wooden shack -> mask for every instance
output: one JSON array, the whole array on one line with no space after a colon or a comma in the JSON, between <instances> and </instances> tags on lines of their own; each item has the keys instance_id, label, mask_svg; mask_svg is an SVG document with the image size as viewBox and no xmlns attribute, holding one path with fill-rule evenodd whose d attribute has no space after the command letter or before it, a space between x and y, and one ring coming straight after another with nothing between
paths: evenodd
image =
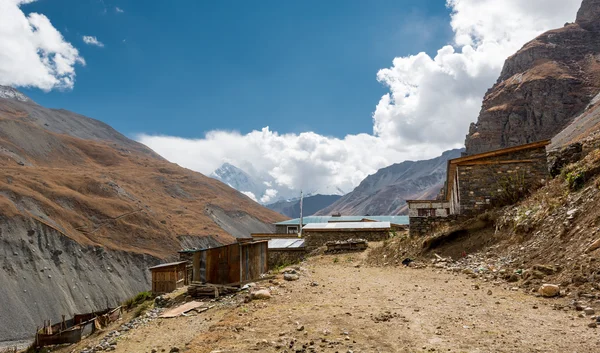
<instances>
[{"instance_id":1,"label":"wooden shack","mask_svg":"<svg viewBox=\"0 0 600 353\"><path fill-rule=\"evenodd\" d=\"M153 294L157 294L168 293L173 291L188 284L187 269L187 261L180 261L178 262L166 263L149 268L152 275L152 290Z\"/></svg>"},{"instance_id":2,"label":"wooden shack","mask_svg":"<svg viewBox=\"0 0 600 353\"><path fill-rule=\"evenodd\" d=\"M260 275L268 272L268 241L245 241L229 245L195 251L193 258L193 281L196 282L235 286L258 279Z\"/></svg>"}]
</instances>

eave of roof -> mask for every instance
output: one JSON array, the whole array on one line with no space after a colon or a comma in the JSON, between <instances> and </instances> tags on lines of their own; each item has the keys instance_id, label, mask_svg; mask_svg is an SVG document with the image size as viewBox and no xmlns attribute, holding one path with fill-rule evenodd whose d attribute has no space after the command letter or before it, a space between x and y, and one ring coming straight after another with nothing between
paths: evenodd
<instances>
[{"instance_id":1,"label":"eave of roof","mask_svg":"<svg viewBox=\"0 0 600 353\"><path fill-rule=\"evenodd\" d=\"M162 264L157 265L149 268L149 270L151 270L155 269L168 267L175 266L187 263L187 261L181 261L177 262L174 262Z\"/></svg>"}]
</instances>

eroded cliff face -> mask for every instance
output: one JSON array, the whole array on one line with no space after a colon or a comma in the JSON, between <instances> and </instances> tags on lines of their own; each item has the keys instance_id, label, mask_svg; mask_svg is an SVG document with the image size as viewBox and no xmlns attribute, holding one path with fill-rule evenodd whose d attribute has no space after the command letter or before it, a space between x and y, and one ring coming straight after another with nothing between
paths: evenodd
<instances>
[{"instance_id":1,"label":"eroded cliff face","mask_svg":"<svg viewBox=\"0 0 600 353\"><path fill-rule=\"evenodd\" d=\"M131 295L150 288L150 274L146 267L161 262L158 258L148 255L122 251L111 250L100 246L82 245L51 228L39 222L22 217L7 218L0 215L0 297L2 301L0 308L0 341L30 337L35 333L36 326L41 326L44 320L59 321L62 313L70 318L74 313L84 313L108 307L118 306L121 301Z\"/></svg>"},{"instance_id":2,"label":"eroded cliff face","mask_svg":"<svg viewBox=\"0 0 600 353\"><path fill-rule=\"evenodd\" d=\"M471 126L465 142L467 154L474 154L551 138L571 122L575 116L582 112L600 90L600 0L584 0L578 14L576 23L566 24L563 28L546 32L527 44L515 54L507 59L498 81L486 94L477 123Z\"/></svg>"}]
</instances>

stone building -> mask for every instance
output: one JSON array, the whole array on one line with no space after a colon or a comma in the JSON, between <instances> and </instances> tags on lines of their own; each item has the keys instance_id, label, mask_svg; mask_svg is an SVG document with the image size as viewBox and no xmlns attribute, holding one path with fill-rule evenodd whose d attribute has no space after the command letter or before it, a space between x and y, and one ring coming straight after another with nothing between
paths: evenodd
<instances>
[{"instance_id":1,"label":"stone building","mask_svg":"<svg viewBox=\"0 0 600 353\"><path fill-rule=\"evenodd\" d=\"M390 222L332 222L328 223L314 223L308 224L303 228L303 233L307 250L310 251L324 245L329 241L342 241L350 239L364 239L368 241L382 241L389 238L392 231L392 227Z\"/></svg>"},{"instance_id":2,"label":"stone building","mask_svg":"<svg viewBox=\"0 0 600 353\"><path fill-rule=\"evenodd\" d=\"M494 207L513 203L531 191L543 185L549 177L547 162L546 147L551 141L547 140L463 157L448 161L447 180L442 195L442 200L425 200L407 201L409 206L409 222L411 235L421 235L432 231L456 218L455 216L470 216Z\"/></svg>"},{"instance_id":3,"label":"stone building","mask_svg":"<svg viewBox=\"0 0 600 353\"><path fill-rule=\"evenodd\" d=\"M450 214L450 202L439 200L407 200L407 204L409 205L409 231L411 235L422 235L448 223L448 222L452 217L449 218Z\"/></svg>"},{"instance_id":4,"label":"stone building","mask_svg":"<svg viewBox=\"0 0 600 353\"><path fill-rule=\"evenodd\" d=\"M318 223L316 224L331 223L341 223L370 222L389 222L393 230L400 231L405 230L406 226L408 223L408 217L399 215L393 216L372 216L367 215L363 216L308 216L303 218L303 227L309 224ZM277 234L297 234L299 231L300 218L297 218L281 222L275 223L276 231ZM252 234L253 238L256 234Z\"/></svg>"}]
</instances>

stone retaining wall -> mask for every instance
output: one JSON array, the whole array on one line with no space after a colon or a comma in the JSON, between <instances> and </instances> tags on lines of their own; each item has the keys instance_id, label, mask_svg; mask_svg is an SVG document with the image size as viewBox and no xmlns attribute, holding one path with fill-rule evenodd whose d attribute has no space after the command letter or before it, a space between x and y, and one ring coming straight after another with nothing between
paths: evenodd
<instances>
[{"instance_id":1,"label":"stone retaining wall","mask_svg":"<svg viewBox=\"0 0 600 353\"><path fill-rule=\"evenodd\" d=\"M379 230L377 231L305 231L304 235L306 247L309 251L324 245L330 241L336 241L352 239L364 239L368 241L382 241L388 239L390 235L390 230Z\"/></svg>"},{"instance_id":2,"label":"stone retaining wall","mask_svg":"<svg viewBox=\"0 0 600 353\"><path fill-rule=\"evenodd\" d=\"M435 232L445 227L452 225L457 220L457 216L449 216L447 217L411 217L409 220L410 223L409 234L410 237L422 237L431 235Z\"/></svg>"},{"instance_id":3,"label":"stone retaining wall","mask_svg":"<svg viewBox=\"0 0 600 353\"><path fill-rule=\"evenodd\" d=\"M268 249L268 263L269 269L272 269L281 266L293 264L297 263L303 260L307 253L306 249Z\"/></svg>"}]
</instances>

